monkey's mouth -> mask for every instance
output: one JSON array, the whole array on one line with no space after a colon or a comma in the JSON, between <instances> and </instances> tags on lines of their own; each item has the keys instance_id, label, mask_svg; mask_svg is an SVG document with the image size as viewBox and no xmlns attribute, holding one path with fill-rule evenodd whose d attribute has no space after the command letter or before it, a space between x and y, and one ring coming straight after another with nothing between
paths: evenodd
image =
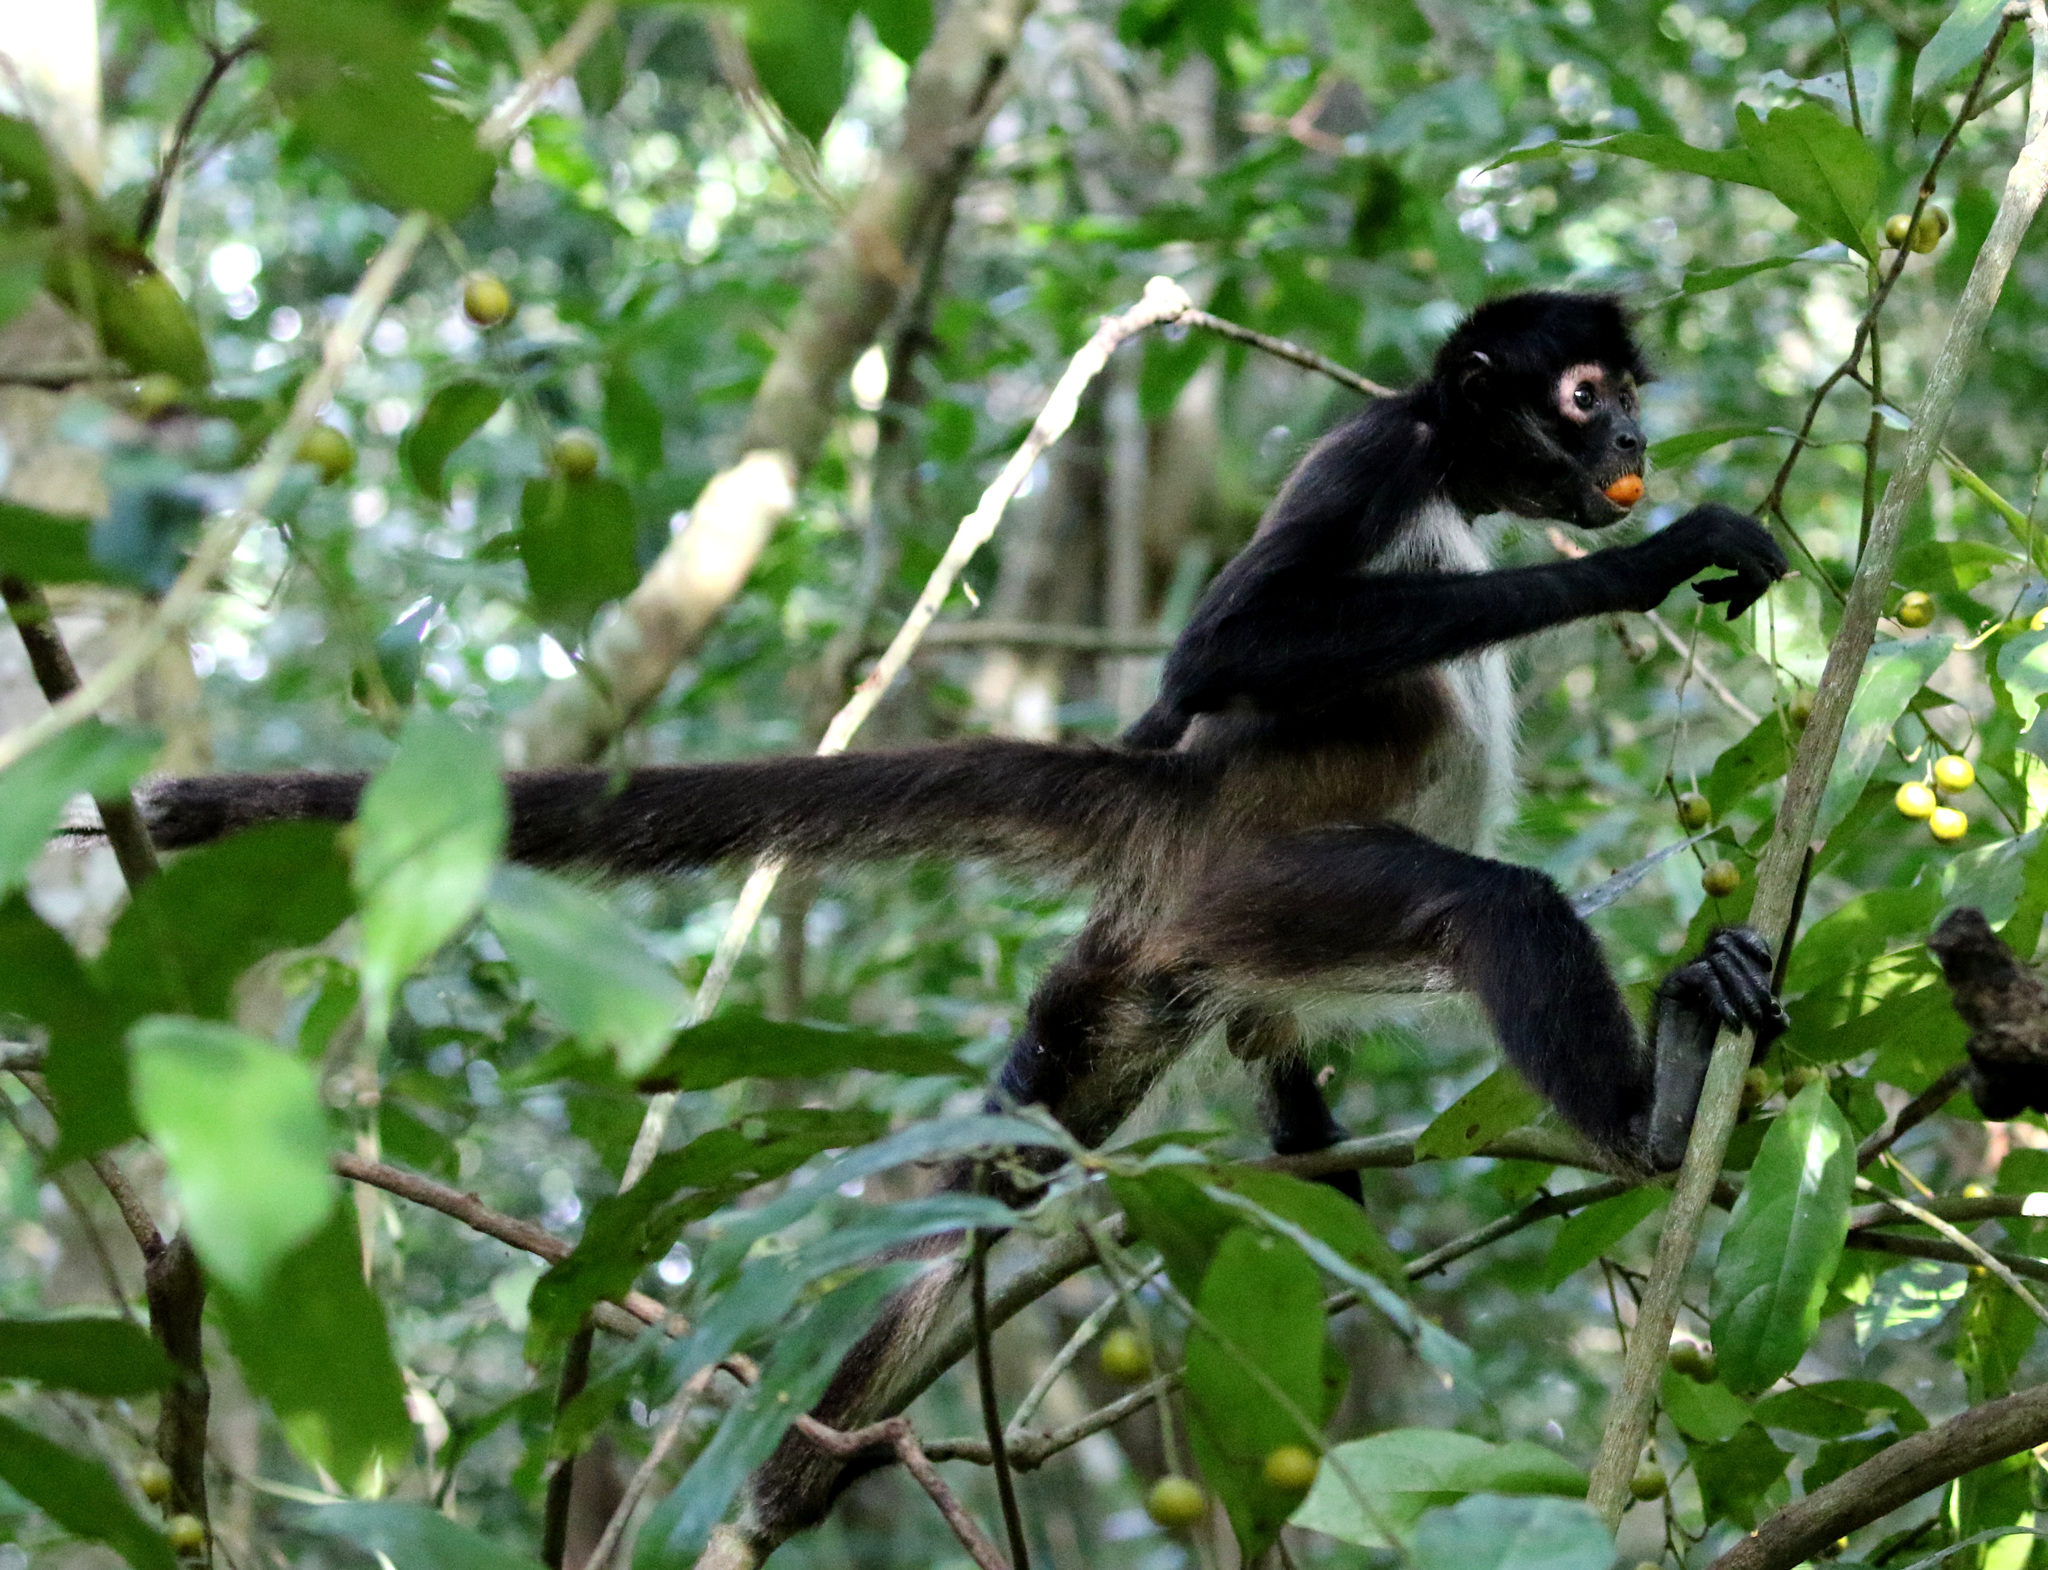
<instances>
[{"instance_id":1,"label":"monkey's mouth","mask_svg":"<svg viewBox=\"0 0 2048 1570\"><path fill-rule=\"evenodd\" d=\"M1614 523L1626 516L1645 494L1645 483L1642 469L1640 465L1621 470L1587 475L1588 490L1594 492L1585 511L1600 520L1595 526Z\"/></svg>"}]
</instances>

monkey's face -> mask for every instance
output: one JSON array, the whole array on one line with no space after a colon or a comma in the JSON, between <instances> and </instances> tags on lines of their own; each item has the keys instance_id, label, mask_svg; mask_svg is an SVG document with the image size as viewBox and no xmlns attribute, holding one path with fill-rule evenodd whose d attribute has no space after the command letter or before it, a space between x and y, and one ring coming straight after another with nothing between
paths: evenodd
<instances>
[{"instance_id":1,"label":"monkey's face","mask_svg":"<svg viewBox=\"0 0 2048 1570\"><path fill-rule=\"evenodd\" d=\"M1566 366L1551 388L1553 414L1546 422L1558 453L1565 461L1558 500L1563 509L1555 515L1586 528L1602 528L1623 518L1643 495L1644 442L1638 419L1636 382L1630 373L1595 361Z\"/></svg>"}]
</instances>

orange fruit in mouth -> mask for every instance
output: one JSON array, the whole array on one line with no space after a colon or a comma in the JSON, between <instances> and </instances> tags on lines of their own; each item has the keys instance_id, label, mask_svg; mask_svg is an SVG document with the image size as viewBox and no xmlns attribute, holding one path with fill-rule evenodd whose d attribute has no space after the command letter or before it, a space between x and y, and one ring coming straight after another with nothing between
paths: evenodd
<instances>
[{"instance_id":1,"label":"orange fruit in mouth","mask_svg":"<svg viewBox=\"0 0 2048 1570\"><path fill-rule=\"evenodd\" d=\"M1644 494L1644 483L1640 475L1628 474L1617 479L1605 488L1603 494L1611 501L1623 507L1632 507Z\"/></svg>"}]
</instances>

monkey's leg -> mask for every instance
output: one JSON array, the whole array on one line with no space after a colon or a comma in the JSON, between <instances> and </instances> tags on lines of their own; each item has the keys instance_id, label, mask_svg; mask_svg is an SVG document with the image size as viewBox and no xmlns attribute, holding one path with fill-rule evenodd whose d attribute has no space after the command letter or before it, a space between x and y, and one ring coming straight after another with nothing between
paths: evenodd
<instances>
[{"instance_id":1,"label":"monkey's leg","mask_svg":"<svg viewBox=\"0 0 2048 1570\"><path fill-rule=\"evenodd\" d=\"M1248 1011L1230 1019L1226 1037L1231 1051L1258 1080L1260 1117L1275 1152L1284 1156L1320 1151L1349 1137L1348 1131L1333 1117L1314 1072L1301 1050L1299 1029L1291 1014ZM1362 1205L1362 1182L1355 1170L1324 1174L1318 1180Z\"/></svg>"},{"instance_id":2,"label":"monkey's leg","mask_svg":"<svg viewBox=\"0 0 2048 1570\"><path fill-rule=\"evenodd\" d=\"M1124 1121L1203 1024L1197 998L1183 985L1134 969L1128 949L1089 931L1042 980L998 1079L998 1105L1042 1105L1084 1144L1100 1144ZM923 1388L901 1377L908 1352L962 1310L966 1277L962 1235L949 1234L924 1240L893 1257L933 1259L933 1267L887 1305L876 1325L849 1353L812 1414L842 1430L860 1427L901 1411ZM822 1518L841 1489L888 1457L848 1463L829 1457L793 1430L751 1479L737 1531L763 1554ZM996 1177L1002 1197L1026 1201L1036 1196ZM972 1174L960 1168L951 1181L962 1186Z\"/></svg>"},{"instance_id":3,"label":"monkey's leg","mask_svg":"<svg viewBox=\"0 0 2048 1570\"><path fill-rule=\"evenodd\" d=\"M1222 987L1274 996L1342 990L1390 990L1434 974L1477 996L1510 1062L1590 1142L1632 1168L1666 1169L1680 1157L1715 1030L1722 1021L1769 1029L1780 1017L1771 994L1768 950L1754 935L1732 928L1716 935L1700 958L1676 971L1662 992L1653 1041L1642 1043L1590 930L1547 876L1529 869L1461 853L1393 825L1315 831L1273 840L1214 872L1188 902L1189 915L1170 937L1193 964L1214 968Z\"/></svg>"}]
</instances>

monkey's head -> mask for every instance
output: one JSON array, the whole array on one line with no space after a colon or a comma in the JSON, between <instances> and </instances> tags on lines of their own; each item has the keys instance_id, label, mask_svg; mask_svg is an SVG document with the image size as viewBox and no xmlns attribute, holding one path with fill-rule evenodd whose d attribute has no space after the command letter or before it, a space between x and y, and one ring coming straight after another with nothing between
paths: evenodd
<instances>
[{"instance_id":1,"label":"monkey's head","mask_svg":"<svg viewBox=\"0 0 2048 1570\"><path fill-rule=\"evenodd\" d=\"M1433 382L1446 453L1459 457L1445 481L1452 497L1469 515L1503 510L1534 518L1553 518L1586 528L1604 528L1625 516L1640 496L1646 445L1638 422L1637 390L1649 374L1620 304L1610 296L1529 291L1489 301L1462 322L1436 356Z\"/></svg>"}]
</instances>

